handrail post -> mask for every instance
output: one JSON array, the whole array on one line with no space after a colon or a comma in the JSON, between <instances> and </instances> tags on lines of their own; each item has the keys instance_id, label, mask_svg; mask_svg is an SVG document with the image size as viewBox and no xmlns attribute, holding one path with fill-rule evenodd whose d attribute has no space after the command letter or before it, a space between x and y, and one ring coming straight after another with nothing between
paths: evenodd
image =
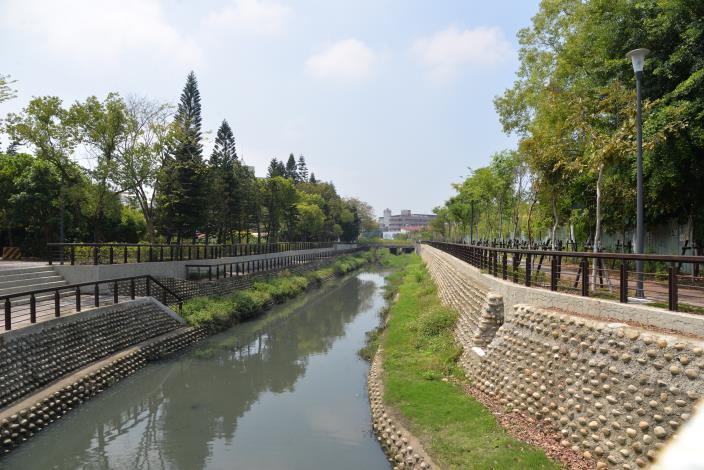
<instances>
[{"instance_id":1,"label":"handrail post","mask_svg":"<svg viewBox=\"0 0 704 470\"><path fill-rule=\"evenodd\" d=\"M589 296L589 280L588 265L588 261L585 256L581 261L582 280L581 293L582 296Z\"/></svg>"},{"instance_id":2,"label":"handrail post","mask_svg":"<svg viewBox=\"0 0 704 470\"><path fill-rule=\"evenodd\" d=\"M531 286L532 267L531 262L531 255L530 253L526 253L525 275L525 285L529 287Z\"/></svg>"},{"instance_id":3,"label":"handrail post","mask_svg":"<svg viewBox=\"0 0 704 470\"><path fill-rule=\"evenodd\" d=\"M130 279L130 296L131 300L134 300L135 298L135 281L134 277Z\"/></svg>"},{"instance_id":4,"label":"handrail post","mask_svg":"<svg viewBox=\"0 0 704 470\"><path fill-rule=\"evenodd\" d=\"M119 296L119 288L118 281L115 281L113 287L113 299L115 304L117 304L119 300L118 298Z\"/></svg>"},{"instance_id":5,"label":"handrail post","mask_svg":"<svg viewBox=\"0 0 704 470\"><path fill-rule=\"evenodd\" d=\"M145 279L145 293L147 297L151 296L151 288L150 281L151 279L148 275Z\"/></svg>"},{"instance_id":6,"label":"handrail post","mask_svg":"<svg viewBox=\"0 0 704 470\"><path fill-rule=\"evenodd\" d=\"M503 251L502 256L502 278L503 280L507 280L507 253Z\"/></svg>"},{"instance_id":7,"label":"handrail post","mask_svg":"<svg viewBox=\"0 0 704 470\"><path fill-rule=\"evenodd\" d=\"M75 265L75 246L71 245L70 250L70 263L72 266ZM62 249L63 251L63 246Z\"/></svg>"},{"instance_id":8,"label":"handrail post","mask_svg":"<svg viewBox=\"0 0 704 470\"><path fill-rule=\"evenodd\" d=\"M94 265L98 265L99 263L99 248L96 244L93 249L93 263Z\"/></svg>"},{"instance_id":9,"label":"handrail post","mask_svg":"<svg viewBox=\"0 0 704 470\"><path fill-rule=\"evenodd\" d=\"M60 318L60 294L58 288L54 293L54 316L58 318L59 316Z\"/></svg>"},{"instance_id":10,"label":"handrail post","mask_svg":"<svg viewBox=\"0 0 704 470\"><path fill-rule=\"evenodd\" d=\"M620 266L620 303L628 303L628 278L627 263L625 259L622 259Z\"/></svg>"},{"instance_id":11,"label":"handrail post","mask_svg":"<svg viewBox=\"0 0 704 470\"><path fill-rule=\"evenodd\" d=\"M95 307L99 307L100 303L99 296L99 284L97 281L94 286L94 305Z\"/></svg>"},{"instance_id":12,"label":"handrail post","mask_svg":"<svg viewBox=\"0 0 704 470\"><path fill-rule=\"evenodd\" d=\"M677 273L677 267L674 261L668 269L668 309L671 311L678 311L678 296Z\"/></svg>"},{"instance_id":13,"label":"handrail post","mask_svg":"<svg viewBox=\"0 0 704 470\"><path fill-rule=\"evenodd\" d=\"M114 248L111 244L109 247L109 264L114 264Z\"/></svg>"},{"instance_id":14,"label":"handrail post","mask_svg":"<svg viewBox=\"0 0 704 470\"><path fill-rule=\"evenodd\" d=\"M137 263L140 263L141 261L141 247L138 243L137 248Z\"/></svg>"},{"instance_id":15,"label":"handrail post","mask_svg":"<svg viewBox=\"0 0 704 470\"><path fill-rule=\"evenodd\" d=\"M81 311L81 291L80 287L77 286L75 289L75 297L76 311L79 312Z\"/></svg>"},{"instance_id":16,"label":"handrail post","mask_svg":"<svg viewBox=\"0 0 704 470\"><path fill-rule=\"evenodd\" d=\"M126 264L128 263L128 246L126 245L124 245L123 250L123 263Z\"/></svg>"},{"instance_id":17,"label":"handrail post","mask_svg":"<svg viewBox=\"0 0 704 470\"><path fill-rule=\"evenodd\" d=\"M4 314L5 326L5 330L11 330L11 302L9 298L6 298L4 304Z\"/></svg>"},{"instance_id":18,"label":"handrail post","mask_svg":"<svg viewBox=\"0 0 704 470\"><path fill-rule=\"evenodd\" d=\"M550 285L550 290L553 291L557 291L557 258L554 254L551 258L551 262Z\"/></svg>"},{"instance_id":19,"label":"handrail post","mask_svg":"<svg viewBox=\"0 0 704 470\"><path fill-rule=\"evenodd\" d=\"M30 296L30 323L34 324L35 322L36 324L36 298L33 292Z\"/></svg>"}]
</instances>

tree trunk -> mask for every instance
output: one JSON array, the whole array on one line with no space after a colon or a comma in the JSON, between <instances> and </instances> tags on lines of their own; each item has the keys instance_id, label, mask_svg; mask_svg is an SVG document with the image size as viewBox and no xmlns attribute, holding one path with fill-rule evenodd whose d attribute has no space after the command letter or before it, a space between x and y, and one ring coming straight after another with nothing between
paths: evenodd
<instances>
[{"instance_id":1,"label":"tree trunk","mask_svg":"<svg viewBox=\"0 0 704 470\"><path fill-rule=\"evenodd\" d=\"M529 244L532 243L532 215L534 206L537 202L537 198L534 198L531 203L529 207L528 215L527 220L527 232L528 240Z\"/></svg>"},{"instance_id":2,"label":"tree trunk","mask_svg":"<svg viewBox=\"0 0 704 470\"><path fill-rule=\"evenodd\" d=\"M557 228L559 223L559 219L557 209L556 195L554 193L552 196L552 201L553 221L554 221L551 232L551 241L552 249L555 250L555 236Z\"/></svg>"},{"instance_id":3,"label":"tree trunk","mask_svg":"<svg viewBox=\"0 0 704 470\"><path fill-rule=\"evenodd\" d=\"M597 254L601 236L601 187L603 176L603 163L599 168L598 176L596 184L596 213L595 230L593 248L593 252ZM592 290L596 290L598 275L598 261L596 257L593 260L592 285Z\"/></svg>"}]
</instances>

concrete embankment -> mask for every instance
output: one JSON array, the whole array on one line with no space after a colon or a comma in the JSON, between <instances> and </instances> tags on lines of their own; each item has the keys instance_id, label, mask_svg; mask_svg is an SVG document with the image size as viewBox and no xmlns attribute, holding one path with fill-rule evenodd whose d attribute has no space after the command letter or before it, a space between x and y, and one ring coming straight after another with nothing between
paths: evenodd
<instances>
[{"instance_id":1,"label":"concrete embankment","mask_svg":"<svg viewBox=\"0 0 704 470\"><path fill-rule=\"evenodd\" d=\"M0 335L0 358L4 371L0 383L0 429L2 452L8 452L74 408L152 361L182 349L217 330L210 328L187 326L182 318L153 298L146 297L43 322ZM247 288L256 278L234 282L229 279L220 280L223 286L218 286L218 282L205 284L207 292L231 292L238 288ZM296 267L294 271L299 274L321 268L336 261L333 257ZM197 291L190 283L186 285L194 295Z\"/></svg>"},{"instance_id":2,"label":"concrete embankment","mask_svg":"<svg viewBox=\"0 0 704 470\"><path fill-rule=\"evenodd\" d=\"M643 468L652 464L663 447L691 417L697 402L704 393L704 319L696 316L573 296L517 286L484 275L476 269L432 247L422 246L421 254L436 284L442 301L460 313L455 330L456 341L463 347L461 362L477 390L499 403L505 413L518 413L549 433L563 446L593 461L596 468Z\"/></svg>"}]
</instances>

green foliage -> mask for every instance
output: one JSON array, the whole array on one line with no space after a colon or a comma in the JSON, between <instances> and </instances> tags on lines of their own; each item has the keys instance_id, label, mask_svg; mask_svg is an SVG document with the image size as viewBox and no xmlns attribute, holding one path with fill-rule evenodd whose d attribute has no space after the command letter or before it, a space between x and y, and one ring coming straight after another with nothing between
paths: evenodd
<instances>
[{"instance_id":1,"label":"green foliage","mask_svg":"<svg viewBox=\"0 0 704 470\"><path fill-rule=\"evenodd\" d=\"M182 315L190 325L204 326L216 330L222 329L249 318L262 311L269 302L282 303L287 299L295 297L305 291L311 282L320 281L324 279L334 272L339 275L345 274L366 264L373 259L374 254L365 253L357 255L346 256L336 261L331 268L325 268L314 271L304 276L295 276L287 272L255 282L251 288L220 297L201 297L190 299L183 304Z\"/></svg>"}]
</instances>

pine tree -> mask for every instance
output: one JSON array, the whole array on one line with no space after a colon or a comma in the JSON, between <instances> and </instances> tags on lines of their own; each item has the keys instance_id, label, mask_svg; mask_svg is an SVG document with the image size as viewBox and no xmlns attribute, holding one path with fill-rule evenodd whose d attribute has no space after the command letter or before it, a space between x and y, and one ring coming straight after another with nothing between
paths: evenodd
<instances>
[{"instance_id":1,"label":"pine tree","mask_svg":"<svg viewBox=\"0 0 704 470\"><path fill-rule=\"evenodd\" d=\"M310 183L317 184L317 181L315 177L314 173L311 173L309 181Z\"/></svg>"},{"instance_id":2,"label":"pine tree","mask_svg":"<svg viewBox=\"0 0 704 470\"><path fill-rule=\"evenodd\" d=\"M222 167L226 165L232 165L232 163L238 159L236 152L235 141L234 135L231 128L226 120L223 120L217 132L214 149L210 159L210 165L214 167Z\"/></svg>"},{"instance_id":3,"label":"pine tree","mask_svg":"<svg viewBox=\"0 0 704 470\"><path fill-rule=\"evenodd\" d=\"M296 160L292 152L291 153L286 164L285 177L295 182L299 182L299 177L297 169L297 165Z\"/></svg>"},{"instance_id":4,"label":"pine tree","mask_svg":"<svg viewBox=\"0 0 704 470\"><path fill-rule=\"evenodd\" d=\"M308 169L303 155L300 155L298 160L298 164L297 164L299 180L303 182L304 182L308 181L309 175Z\"/></svg>"},{"instance_id":5,"label":"pine tree","mask_svg":"<svg viewBox=\"0 0 704 470\"><path fill-rule=\"evenodd\" d=\"M207 212L203 210L206 195L205 180L205 169L202 156L201 127L201 111L200 96L196 78L194 73L190 71L182 93L174 121L174 136L170 151L173 168L169 171L173 179L169 188L170 194L163 195L169 202L172 207L172 214L173 220L171 224L178 232L180 238L183 229L190 229L195 240L195 231L205 225Z\"/></svg>"},{"instance_id":6,"label":"pine tree","mask_svg":"<svg viewBox=\"0 0 704 470\"><path fill-rule=\"evenodd\" d=\"M286 169L283 162L279 162L276 158L272 158L269 165L268 170L268 177L274 177L278 176L285 177L286 175Z\"/></svg>"},{"instance_id":7,"label":"pine tree","mask_svg":"<svg viewBox=\"0 0 704 470\"><path fill-rule=\"evenodd\" d=\"M210 224L217 228L218 242L225 243L228 235L232 233L233 222L239 219L239 206L238 195L239 189L238 168L239 164L236 153L234 135L227 121L223 120L216 137L214 149L209 162L209 189L210 203L208 203Z\"/></svg>"}]
</instances>

